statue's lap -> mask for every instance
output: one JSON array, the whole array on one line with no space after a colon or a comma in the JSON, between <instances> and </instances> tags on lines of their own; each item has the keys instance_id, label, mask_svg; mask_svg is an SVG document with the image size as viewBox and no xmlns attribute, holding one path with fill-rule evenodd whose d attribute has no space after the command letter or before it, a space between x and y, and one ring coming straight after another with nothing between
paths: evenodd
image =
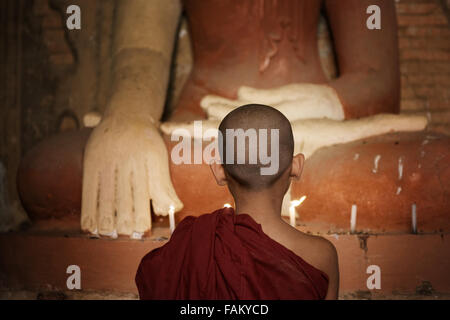
<instances>
[{"instance_id":1,"label":"statue's lap","mask_svg":"<svg viewBox=\"0 0 450 320\"><path fill-rule=\"evenodd\" d=\"M292 185L291 199L296 199L306 194L307 200L298 208L299 218L297 222L306 230L325 232L345 232L350 230L351 205L357 205L356 231L385 232L409 232L411 228L412 205L416 206L418 232L450 231L448 215L449 200L446 196L450 190L450 169L448 165L450 158L450 137L424 131L413 133L393 133L321 149L307 160L302 179ZM89 134L87 130L60 135L45 141L29 152L22 161L18 176L18 189L25 208L33 220L44 220L52 217L61 219L80 215L82 174L82 154ZM171 177L176 191L185 208L177 214L177 221L189 215L199 215L210 212L228 203L233 204L233 200L226 187L217 186L207 164L183 164L177 165L170 161ZM169 155L177 142L171 142L169 136L164 137Z\"/></svg>"}]
</instances>

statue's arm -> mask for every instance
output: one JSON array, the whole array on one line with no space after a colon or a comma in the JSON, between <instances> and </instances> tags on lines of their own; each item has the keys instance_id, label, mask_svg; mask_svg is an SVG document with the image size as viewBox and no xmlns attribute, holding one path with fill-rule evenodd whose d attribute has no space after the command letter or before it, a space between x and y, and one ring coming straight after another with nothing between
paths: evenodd
<instances>
[{"instance_id":1,"label":"statue's arm","mask_svg":"<svg viewBox=\"0 0 450 320\"><path fill-rule=\"evenodd\" d=\"M117 0L116 19L114 25L112 82L110 96L104 116L92 132L86 145L84 156L81 219L81 228L85 231L115 238L118 234L129 235L133 238L139 238L151 228L151 209L157 215L167 215L170 210L178 211L184 206L177 196L170 177L168 154L157 125L163 111L169 76L170 63L181 6L178 0Z\"/></svg>"},{"instance_id":2,"label":"statue's arm","mask_svg":"<svg viewBox=\"0 0 450 320\"><path fill-rule=\"evenodd\" d=\"M116 17L114 29L113 50L113 72L110 98L105 115L122 113L139 116L148 115L153 121L158 121L162 115L169 78L171 60L177 27L181 11L181 5L179 0L118 0L116 10Z\"/></svg>"},{"instance_id":3,"label":"statue's arm","mask_svg":"<svg viewBox=\"0 0 450 320\"><path fill-rule=\"evenodd\" d=\"M339 72L339 77L329 83L336 90L344 108L345 118L354 118L367 116L380 113L397 113L399 109L400 87L400 78L398 60L397 25L394 0L326 0L325 4L334 40ZM369 30L365 24L370 15L365 12L370 5L377 5L381 10L381 30Z\"/></svg>"}]
</instances>

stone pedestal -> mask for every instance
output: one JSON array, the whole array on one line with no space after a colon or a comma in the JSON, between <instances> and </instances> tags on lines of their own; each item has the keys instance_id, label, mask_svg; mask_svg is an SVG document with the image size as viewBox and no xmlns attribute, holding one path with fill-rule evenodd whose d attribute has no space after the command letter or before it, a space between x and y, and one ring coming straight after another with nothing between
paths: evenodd
<instances>
[{"instance_id":1,"label":"stone pedestal","mask_svg":"<svg viewBox=\"0 0 450 320\"><path fill-rule=\"evenodd\" d=\"M134 281L135 273L142 257L151 250L165 244L170 235L167 219L154 223L152 236L141 240L131 240L127 238L112 240L104 238L93 239L86 235L81 235L76 228L68 228L69 223L65 224L66 230L52 231L48 223L44 226L35 225L30 231L4 234L0 234L0 277L2 286L14 289L29 290L46 289L67 291L66 282L69 276L66 272L68 265L78 265L81 270L81 290L86 292L99 291L136 294L137 290ZM367 268L371 265L379 265L381 273L381 289L370 290L374 294L414 294L423 283L430 283L435 292L450 294L450 236L450 234L397 234L393 235L333 234L324 236L336 246L338 252L340 269L340 295L369 291L367 287Z\"/></svg>"}]
</instances>

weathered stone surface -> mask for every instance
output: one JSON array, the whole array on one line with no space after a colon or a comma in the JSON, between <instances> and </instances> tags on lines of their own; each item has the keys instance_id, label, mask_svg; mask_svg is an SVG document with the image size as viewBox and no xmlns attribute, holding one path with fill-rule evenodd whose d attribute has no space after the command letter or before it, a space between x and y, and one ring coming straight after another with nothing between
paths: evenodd
<instances>
[{"instance_id":1,"label":"weathered stone surface","mask_svg":"<svg viewBox=\"0 0 450 320\"><path fill-rule=\"evenodd\" d=\"M23 205L32 220L52 218L61 218L80 214L81 203L82 168L83 154L83 150L91 130L86 129L79 131L71 131L59 134L45 140L31 149L21 161L17 177L18 191Z\"/></svg>"},{"instance_id":2,"label":"weathered stone surface","mask_svg":"<svg viewBox=\"0 0 450 320\"><path fill-rule=\"evenodd\" d=\"M357 204L356 231L385 232L412 232L412 205L416 203L417 228L418 232L450 231L450 137L431 132L419 132L417 133L394 133L321 149L307 160L301 180L292 186L292 199L307 195L307 200L297 209L300 217L298 222L308 228L319 229L323 231L350 231L351 206Z\"/></svg>"}]
</instances>

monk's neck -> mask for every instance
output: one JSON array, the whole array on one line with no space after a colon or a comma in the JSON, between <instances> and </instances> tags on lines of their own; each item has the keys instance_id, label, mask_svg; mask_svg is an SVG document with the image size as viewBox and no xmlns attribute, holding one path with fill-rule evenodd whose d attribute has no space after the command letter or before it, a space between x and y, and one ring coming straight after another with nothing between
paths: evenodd
<instances>
[{"instance_id":1,"label":"monk's neck","mask_svg":"<svg viewBox=\"0 0 450 320\"><path fill-rule=\"evenodd\" d=\"M240 196L235 198L235 210L236 214L247 214L251 216L256 222L262 225L273 222L277 221L281 221L281 214L282 198L274 196L275 195L268 193L262 192L260 193L252 193L244 194Z\"/></svg>"}]
</instances>

